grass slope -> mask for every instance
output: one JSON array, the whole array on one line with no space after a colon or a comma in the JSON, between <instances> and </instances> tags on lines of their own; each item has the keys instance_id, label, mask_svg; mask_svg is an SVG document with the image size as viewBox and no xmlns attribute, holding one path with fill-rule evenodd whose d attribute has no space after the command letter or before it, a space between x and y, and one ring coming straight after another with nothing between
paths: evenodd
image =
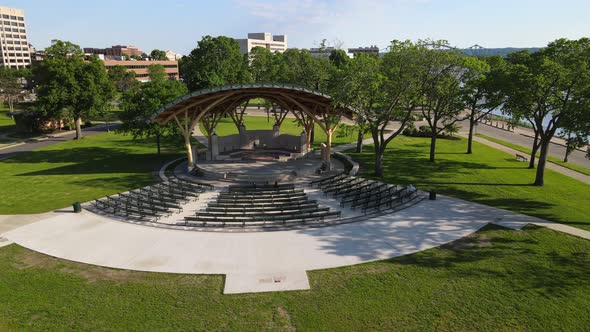
<instances>
[{"instance_id":1,"label":"grass slope","mask_svg":"<svg viewBox=\"0 0 590 332\"><path fill-rule=\"evenodd\" d=\"M291 331L295 329L306 331L437 330L445 331L584 330L590 325L590 259L590 242L542 228L529 227L519 232L488 226L474 236L438 248L399 258L343 268L309 272L311 290L307 291L230 295L222 295L223 276L180 275L134 272L102 268L59 260L13 245L0 249L0 330L174 330Z\"/></svg>"},{"instance_id":2,"label":"grass slope","mask_svg":"<svg viewBox=\"0 0 590 332\"><path fill-rule=\"evenodd\" d=\"M87 201L152 183L154 178L151 172L156 170L167 161L179 155L179 150L169 149L158 158L155 154L155 143L148 140L135 141L129 136L118 135L113 132L86 137L78 141L69 141L19 155L0 161L0 214L18 214L43 212L68 206L75 201Z\"/></svg>"},{"instance_id":3,"label":"grass slope","mask_svg":"<svg viewBox=\"0 0 590 332\"><path fill-rule=\"evenodd\" d=\"M529 157L532 152L531 148L528 148L518 145L499 139L485 135L481 134L475 134L477 136L496 143L513 149L524 153L528 155ZM547 160L551 162L572 170L579 172L586 175L590 176L590 169L585 167L570 163L566 163L561 159L554 157L548 156ZM540 155L537 153L537 157Z\"/></svg>"},{"instance_id":4,"label":"grass slope","mask_svg":"<svg viewBox=\"0 0 590 332\"><path fill-rule=\"evenodd\" d=\"M1 107L0 105L0 134L3 134L11 132L15 130L16 126L14 120L8 115L8 111L9 113L8 107L2 105Z\"/></svg>"},{"instance_id":5,"label":"grass slope","mask_svg":"<svg viewBox=\"0 0 590 332\"><path fill-rule=\"evenodd\" d=\"M430 138L413 138L400 136L390 144L385 154L384 167L385 181L400 184L413 184L419 189L438 192L464 199L568 224L577 227L590 230L590 219L587 208L590 195L590 186L554 171L546 170L544 187L532 186L536 171L528 168L526 163L515 161L513 156L474 141L474 155L464 154L466 139L448 140L437 140L437 162L433 163L428 161ZM349 153L360 162L362 174L369 175L373 172L374 161L371 147L368 147L363 154Z\"/></svg>"}]
</instances>

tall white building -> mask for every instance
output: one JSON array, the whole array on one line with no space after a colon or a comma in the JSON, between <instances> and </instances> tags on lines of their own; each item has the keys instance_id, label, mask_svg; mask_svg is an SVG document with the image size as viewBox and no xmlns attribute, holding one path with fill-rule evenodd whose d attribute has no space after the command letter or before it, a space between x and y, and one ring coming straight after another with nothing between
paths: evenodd
<instances>
[{"instance_id":1,"label":"tall white building","mask_svg":"<svg viewBox=\"0 0 590 332\"><path fill-rule=\"evenodd\" d=\"M0 66L10 67L18 69L30 66L31 62L29 46L25 21L24 10L5 7L0 7L0 45L1 49L0 56Z\"/></svg>"},{"instance_id":2,"label":"tall white building","mask_svg":"<svg viewBox=\"0 0 590 332\"><path fill-rule=\"evenodd\" d=\"M269 33L263 32L265 33L248 33L248 39L237 39L242 54L249 54L252 48L259 46L267 49L274 53L275 51L282 52L286 51L288 46L287 37L286 35L275 35L273 36Z\"/></svg>"}]
</instances>

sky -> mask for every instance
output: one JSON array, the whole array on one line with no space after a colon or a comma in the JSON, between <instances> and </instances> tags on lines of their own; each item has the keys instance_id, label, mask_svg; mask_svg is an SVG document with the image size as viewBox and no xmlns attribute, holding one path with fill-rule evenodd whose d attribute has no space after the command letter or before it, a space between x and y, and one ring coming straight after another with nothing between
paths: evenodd
<instances>
[{"instance_id":1,"label":"sky","mask_svg":"<svg viewBox=\"0 0 590 332\"><path fill-rule=\"evenodd\" d=\"M463 48L478 44L484 47L541 47L558 38L575 39L590 35L590 0L348 0L216 0L210 1L170 0L166 1L140 0L110 0L90 1L68 0L3 0L0 6L24 9L30 42L38 49L48 47L53 39L67 40L84 47L102 48L117 44L137 46L148 53L153 49L169 50L187 55L204 35L223 35L235 38L246 38L247 32L269 32L276 35L287 34L289 47L304 48L317 47L324 38L329 43L343 48L376 45L383 49L394 39L445 39L450 45Z\"/></svg>"}]
</instances>

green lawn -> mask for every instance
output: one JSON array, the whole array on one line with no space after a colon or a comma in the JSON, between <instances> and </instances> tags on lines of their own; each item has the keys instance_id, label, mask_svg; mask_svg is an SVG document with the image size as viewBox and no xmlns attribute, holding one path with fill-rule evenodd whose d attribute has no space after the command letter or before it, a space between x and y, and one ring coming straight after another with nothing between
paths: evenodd
<instances>
[{"instance_id":1,"label":"green lawn","mask_svg":"<svg viewBox=\"0 0 590 332\"><path fill-rule=\"evenodd\" d=\"M244 124L248 130L272 130L274 122L274 118L271 116L269 120L265 117L253 116L244 116ZM343 130L337 130L332 139L334 145L345 144L356 141L357 135L357 130L350 130L346 132ZM222 136L237 134L238 130L230 117L226 118L222 118L217 126L216 131L217 135ZM293 135L300 135L303 130L293 118L286 118L283 123L280 129L281 133ZM320 143L326 142L326 135L320 127L316 123L315 128L315 146L319 146ZM202 124L200 124L200 129L202 133L206 133Z\"/></svg>"},{"instance_id":2,"label":"green lawn","mask_svg":"<svg viewBox=\"0 0 590 332\"><path fill-rule=\"evenodd\" d=\"M428 162L429 138L413 138L401 136L390 143L385 155L384 167L385 181L400 184L412 184L423 190L431 190L464 199L568 224L577 227L590 230L590 218L588 214L588 199L590 195L590 186L554 171L546 170L544 187L532 186L536 170L527 168L528 164L516 161L511 155L474 141L474 155L465 154L466 139L446 140L437 140L437 163ZM373 171L373 156L371 146L363 154L349 153L354 158L360 161L363 174L370 175Z\"/></svg>"},{"instance_id":3,"label":"green lawn","mask_svg":"<svg viewBox=\"0 0 590 332\"><path fill-rule=\"evenodd\" d=\"M69 141L24 154L19 155L0 161L0 195L2 202L0 206L0 214L14 214L37 213L65 207L76 201L87 201L152 183L154 179L151 171L157 171L166 162L180 155L180 150L172 148L158 158L155 154L155 143L148 140L133 141L131 137L109 133L105 133L87 137L78 141Z\"/></svg>"},{"instance_id":4,"label":"green lawn","mask_svg":"<svg viewBox=\"0 0 590 332\"><path fill-rule=\"evenodd\" d=\"M475 134L477 136L496 143L516 150L524 153L530 155L533 149L528 148L518 145L499 139L485 135L481 134ZM563 162L563 160L559 158L548 156L547 160L551 162L567 168L581 173L590 176L590 169L585 167L570 163ZM537 157L540 155L537 153Z\"/></svg>"},{"instance_id":5,"label":"green lawn","mask_svg":"<svg viewBox=\"0 0 590 332\"><path fill-rule=\"evenodd\" d=\"M401 330L478 331L539 331L543 330L582 331L590 327L590 241L531 226L519 232L488 226L471 237L434 249L403 257L349 267L309 272L311 290L237 295L222 295L224 277L213 275L176 275L115 270L59 260L13 245L0 249L0 330L215 330L238 331L346 331Z\"/></svg>"},{"instance_id":6,"label":"green lawn","mask_svg":"<svg viewBox=\"0 0 590 332\"><path fill-rule=\"evenodd\" d=\"M14 120L9 116L8 115L8 107L1 105L0 108L0 134L4 134L15 130L16 126Z\"/></svg>"}]
</instances>

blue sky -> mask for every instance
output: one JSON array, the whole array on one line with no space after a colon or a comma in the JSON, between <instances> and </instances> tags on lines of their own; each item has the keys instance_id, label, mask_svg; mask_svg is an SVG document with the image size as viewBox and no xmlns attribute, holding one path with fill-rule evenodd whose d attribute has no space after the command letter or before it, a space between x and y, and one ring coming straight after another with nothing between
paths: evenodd
<instances>
[{"instance_id":1,"label":"blue sky","mask_svg":"<svg viewBox=\"0 0 590 332\"><path fill-rule=\"evenodd\" d=\"M289 47L307 48L316 46L323 39L346 47L377 45L383 48L393 39L447 39L453 46L467 47L477 43L485 47L531 47L542 46L559 37L576 38L590 35L590 0L390 0L298 0L229 0L201 1L103 0L99 1L59 0L4 0L0 5L24 9L26 13L30 42L39 49L47 47L52 39L69 40L83 47L105 47L117 44L133 44L148 52L156 48L187 54L204 35L225 35L236 38L244 38L247 32L266 32L289 35Z\"/></svg>"}]
</instances>

